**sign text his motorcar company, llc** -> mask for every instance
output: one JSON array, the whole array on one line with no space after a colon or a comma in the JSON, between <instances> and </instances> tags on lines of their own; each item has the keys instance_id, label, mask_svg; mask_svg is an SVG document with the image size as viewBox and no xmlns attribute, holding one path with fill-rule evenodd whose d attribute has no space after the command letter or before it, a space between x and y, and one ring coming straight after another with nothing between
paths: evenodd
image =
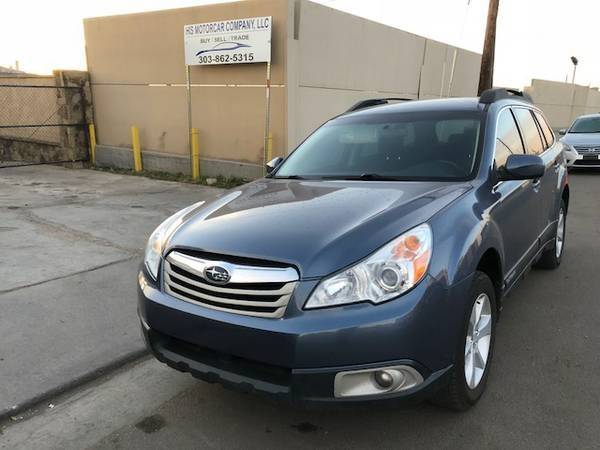
<instances>
[{"instance_id":1,"label":"sign text his motorcar company, llc","mask_svg":"<svg viewBox=\"0 0 600 450\"><path fill-rule=\"evenodd\" d=\"M185 59L186 65L204 65L270 62L271 58L271 42L272 16L230 20L188 25L184 26Z\"/></svg>"}]
</instances>

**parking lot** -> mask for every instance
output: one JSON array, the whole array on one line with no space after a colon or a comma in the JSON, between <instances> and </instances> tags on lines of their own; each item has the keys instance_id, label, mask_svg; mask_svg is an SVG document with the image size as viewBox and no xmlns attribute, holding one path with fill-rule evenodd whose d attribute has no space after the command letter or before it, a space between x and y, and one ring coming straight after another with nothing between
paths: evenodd
<instances>
[{"instance_id":1,"label":"parking lot","mask_svg":"<svg viewBox=\"0 0 600 450\"><path fill-rule=\"evenodd\" d=\"M0 170L0 341L0 415L11 414L12 410L46 397L52 392L60 391L81 380L140 355L143 350L136 324L135 279L147 235L165 218L182 207L197 201L214 197L220 192L216 189L85 170L75 170L46 166L32 166Z\"/></svg>"},{"instance_id":2,"label":"parking lot","mask_svg":"<svg viewBox=\"0 0 600 450\"><path fill-rule=\"evenodd\" d=\"M507 299L498 328L494 362L486 394L475 408L461 415L426 404L397 409L368 406L351 410L309 411L278 404L256 396L227 391L218 385L204 384L144 356L135 311L135 274L147 235L163 218L187 204L219 195L218 189L84 170L72 170L53 167L8 168L0 171L0 378L1 448L302 448L311 447L340 448L597 448L600 437L600 388L596 382L600 367L600 303L600 278L596 274L600 252L600 173L578 172L570 173L571 197L564 259L558 271L531 271ZM28 411L10 409L23 404L34 406Z\"/></svg>"}]
</instances>

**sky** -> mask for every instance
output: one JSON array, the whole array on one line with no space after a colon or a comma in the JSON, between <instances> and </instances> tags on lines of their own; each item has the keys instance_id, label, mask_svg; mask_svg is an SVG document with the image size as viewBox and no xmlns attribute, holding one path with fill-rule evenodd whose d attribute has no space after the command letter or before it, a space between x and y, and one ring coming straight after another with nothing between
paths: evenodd
<instances>
[{"instance_id":1,"label":"sky","mask_svg":"<svg viewBox=\"0 0 600 450\"><path fill-rule=\"evenodd\" d=\"M522 87L530 84L532 77L561 81L572 74L571 55L579 59L576 82L583 85L600 86L600 53L598 49L598 18L600 14L600 2L592 0L500 0L497 35L494 84L498 86ZM0 17L0 65L10 67L19 59L21 70L33 73L49 73L54 69L74 69L85 70L85 48L82 18L226 2L221 0L20 0L4 3ZM478 52L482 52L488 0L312 0L319 3L430 38L445 42Z\"/></svg>"}]
</instances>

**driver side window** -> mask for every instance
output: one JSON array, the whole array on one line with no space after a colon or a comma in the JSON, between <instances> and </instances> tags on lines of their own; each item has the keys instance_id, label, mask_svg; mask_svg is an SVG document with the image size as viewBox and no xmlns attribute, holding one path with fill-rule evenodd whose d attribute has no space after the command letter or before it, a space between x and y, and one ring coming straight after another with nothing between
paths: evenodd
<instances>
[{"instance_id":1,"label":"driver side window","mask_svg":"<svg viewBox=\"0 0 600 450\"><path fill-rule=\"evenodd\" d=\"M502 111L498 119L496 134L495 159L495 164L496 168L503 167L511 154L524 154L524 149L522 140L513 115L510 109L507 108Z\"/></svg>"}]
</instances>

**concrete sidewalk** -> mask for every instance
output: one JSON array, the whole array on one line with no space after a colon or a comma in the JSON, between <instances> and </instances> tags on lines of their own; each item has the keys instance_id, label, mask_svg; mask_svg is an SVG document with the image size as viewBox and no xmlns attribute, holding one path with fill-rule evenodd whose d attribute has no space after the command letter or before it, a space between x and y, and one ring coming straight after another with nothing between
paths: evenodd
<instances>
[{"instance_id":1,"label":"concrete sidewalk","mask_svg":"<svg viewBox=\"0 0 600 450\"><path fill-rule=\"evenodd\" d=\"M48 166L33 166L0 169L0 343L0 417L62 390L105 369L140 355L144 348L138 332L135 286L136 273L148 234L168 215L189 204L218 196L220 189L84 170L77 170Z\"/></svg>"}]
</instances>

